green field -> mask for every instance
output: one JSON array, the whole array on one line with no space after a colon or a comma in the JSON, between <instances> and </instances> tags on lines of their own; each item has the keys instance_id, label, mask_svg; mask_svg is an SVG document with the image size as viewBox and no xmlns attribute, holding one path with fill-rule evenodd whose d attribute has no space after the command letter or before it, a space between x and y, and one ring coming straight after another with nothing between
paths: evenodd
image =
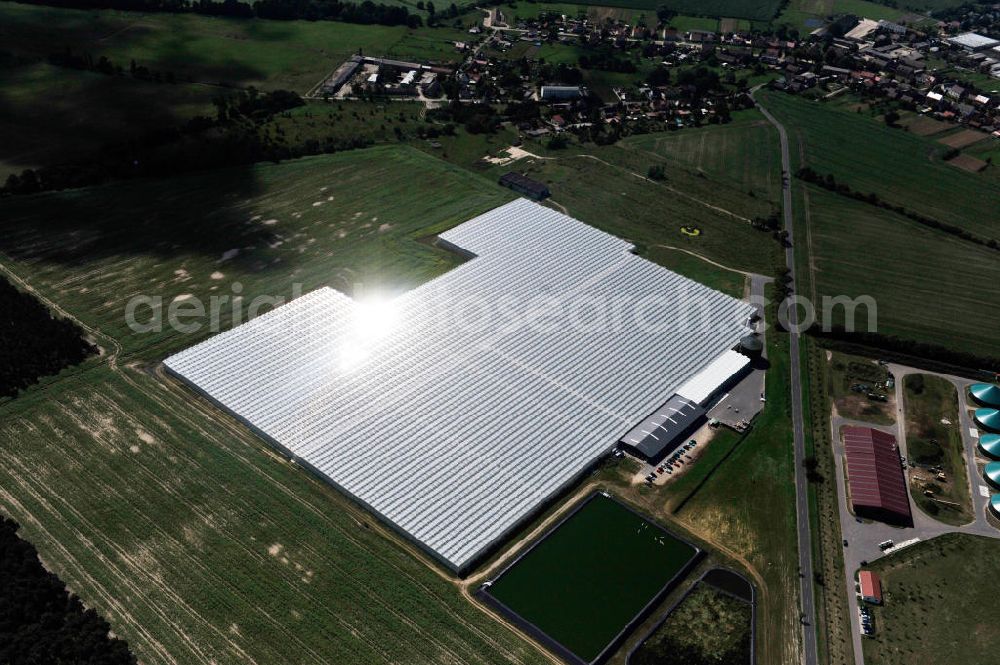
<instances>
[{"instance_id":1,"label":"green field","mask_svg":"<svg viewBox=\"0 0 1000 665\"><path fill-rule=\"evenodd\" d=\"M911 473L924 477L924 481L908 483L915 503L926 513L945 523L956 525L967 524L974 519L959 419L959 403L955 385L942 377L918 374L905 376L904 384L907 453L911 461L939 466L946 475L946 481L939 481L928 471L918 469ZM923 489L931 489L934 493L933 499L924 495ZM945 419L952 424L944 424Z\"/></svg>"},{"instance_id":2,"label":"green field","mask_svg":"<svg viewBox=\"0 0 1000 665\"><path fill-rule=\"evenodd\" d=\"M326 284L345 290L364 288L398 291L410 288L454 266L457 257L417 241L422 237L512 199L514 194L455 166L406 147L385 147L273 164L265 164L169 179L131 182L6 201L0 217L0 250L13 260L22 276L93 326L118 339L127 349L157 359L209 335L208 329L193 336L179 336L166 328L163 333L134 333L125 323L124 310L129 298L144 294L161 295L167 303L187 293L206 299L213 294L232 294L232 285L240 283L245 303L257 295L289 296L295 283L305 292ZM229 308L223 308L223 328L230 322ZM238 250L236 257L222 258L230 250Z\"/></svg>"},{"instance_id":3,"label":"green field","mask_svg":"<svg viewBox=\"0 0 1000 665\"><path fill-rule=\"evenodd\" d=\"M994 250L921 225L897 213L797 181L795 187L798 227L799 291L810 298L822 313L822 296L873 297L877 304L878 333L945 346L959 345L970 352L987 355L997 353L996 337L983 331L1000 320L990 305L996 298L989 284L1000 278L1000 263ZM846 106L825 105L782 94L761 91L761 102L783 122L789 133L794 171L806 164L825 176L828 172L857 191L877 193L881 199L990 237L1000 233L991 201L1000 194L1000 182L988 175L964 173L938 160L942 145L930 138L888 128L875 119L846 110ZM831 324L844 324L844 308L834 308ZM861 306L857 326L866 331L865 309ZM875 247L892 249L873 253ZM837 136L852 136L849 142Z\"/></svg>"},{"instance_id":4,"label":"green field","mask_svg":"<svg viewBox=\"0 0 1000 665\"><path fill-rule=\"evenodd\" d=\"M884 19L896 22L908 14L902 10L866 0L791 0L775 22L787 24L800 30L803 35L826 23L827 18L838 15L849 14L874 20Z\"/></svg>"},{"instance_id":5,"label":"green field","mask_svg":"<svg viewBox=\"0 0 1000 665\"><path fill-rule=\"evenodd\" d=\"M1000 648L1000 633L994 629L993 620L1000 612L1000 589L995 572L1000 561L1000 540L968 535L949 534L908 548L897 554L881 559L870 566L881 578L885 605L872 607L877 635L864 641L864 659L870 665L936 665L942 662L942 654L947 654L945 661L952 663L993 663Z\"/></svg>"},{"instance_id":6,"label":"green field","mask_svg":"<svg viewBox=\"0 0 1000 665\"><path fill-rule=\"evenodd\" d=\"M660 4L665 5L682 15L701 16L716 18L728 17L748 19L760 21L769 21L775 16L781 4L780 0L668 0ZM657 5L653 3L654 10Z\"/></svg>"},{"instance_id":7,"label":"green field","mask_svg":"<svg viewBox=\"0 0 1000 665\"><path fill-rule=\"evenodd\" d=\"M488 593L586 662L595 659L662 589L681 572L697 553L693 547L675 538L614 500L598 493L521 557L494 582Z\"/></svg>"},{"instance_id":8,"label":"green field","mask_svg":"<svg viewBox=\"0 0 1000 665\"><path fill-rule=\"evenodd\" d=\"M630 661L631 665L747 665L751 662L751 649L752 611L749 603L734 597L702 581L670 614L666 620L635 652Z\"/></svg>"},{"instance_id":9,"label":"green field","mask_svg":"<svg viewBox=\"0 0 1000 665\"><path fill-rule=\"evenodd\" d=\"M878 332L989 355L1000 351L996 335L991 332L1000 322L1000 312L990 304L997 302L994 286L1000 279L1000 262L995 251L925 227L893 213L809 186L803 188L809 199L808 215L799 242L809 245L810 270L817 297L845 295L852 297L870 295L877 303ZM865 307L859 307L857 322L859 329L866 330ZM839 307L833 311L833 324L844 323L844 309ZM888 251L872 253L873 248L892 248Z\"/></svg>"},{"instance_id":10,"label":"green field","mask_svg":"<svg viewBox=\"0 0 1000 665\"><path fill-rule=\"evenodd\" d=\"M995 201L1000 199L1000 182L984 174L966 173L940 160L946 148L931 137L920 137L908 132L889 129L881 121L854 112L844 105L824 104L781 93L760 91L760 102L783 123L801 149L793 158L823 175L832 174L837 180L863 193L876 192L881 199L919 212L929 217L960 226L985 237L1000 237L1000 222L997 218Z\"/></svg>"},{"instance_id":11,"label":"green field","mask_svg":"<svg viewBox=\"0 0 1000 665\"><path fill-rule=\"evenodd\" d=\"M757 110L734 113L732 122L722 125L711 125L699 128L686 128L680 131L655 133L629 137L622 142L623 147L642 151L728 181L745 192L753 192L754 196L776 203L779 199L781 183L779 151L776 132Z\"/></svg>"},{"instance_id":12,"label":"green field","mask_svg":"<svg viewBox=\"0 0 1000 665\"><path fill-rule=\"evenodd\" d=\"M767 214L773 208L767 202L750 196L719 178L701 177L683 167L667 168L667 179L659 184L645 178L649 165L664 163L660 156L624 146L586 147L547 151L531 144L529 151L543 153L544 159L527 159L516 162L520 171L549 184L555 205L564 207L570 215L635 243L642 255L656 251L656 260L669 267L691 265L691 261L674 251L662 251L661 245L687 250L735 269L773 275L780 247L769 234L753 229L748 222L748 217ZM730 271L705 264L699 270L711 286L732 291L733 276ZM701 228L702 234L693 238L680 232L685 224ZM496 175L505 169L495 169L490 172Z\"/></svg>"}]
</instances>

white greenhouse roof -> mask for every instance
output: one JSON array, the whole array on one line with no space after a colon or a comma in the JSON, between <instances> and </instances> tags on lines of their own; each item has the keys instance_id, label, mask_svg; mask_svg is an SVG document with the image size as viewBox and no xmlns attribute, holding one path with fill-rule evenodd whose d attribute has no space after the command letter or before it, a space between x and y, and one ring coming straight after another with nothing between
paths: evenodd
<instances>
[{"instance_id":1,"label":"white greenhouse roof","mask_svg":"<svg viewBox=\"0 0 1000 665\"><path fill-rule=\"evenodd\" d=\"M967 32L947 39L948 42L965 48L976 49L986 48L997 45L1000 41L974 32Z\"/></svg>"},{"instance_id":2,"label":"white greenhouse roof","mask_svg":"<svg viewBox=\"0 0 1000 665\"><path fill-rule=\"evenodd\" d=\"M441 239L476 256L443 275L385 303L358 301L324 287L165 360L168 368L392 524L455 570L462 570L574 479L688 380L740 341L754 308L631 254L631 244L545 207L522 199L492 210L441 235Z\"/></svg>"},{"instance_id":3,"label":"white greenhouse roof","mask_svg":"<svg viewBox=\"0 0 1000 665\"><path fill-rule=\"evenodd\" d=\"M733 350L728 350L677 389L677 394L697 404L702 404L717 391L746 367L750 363L750 358Z\"/></svg>"}]
</instances>

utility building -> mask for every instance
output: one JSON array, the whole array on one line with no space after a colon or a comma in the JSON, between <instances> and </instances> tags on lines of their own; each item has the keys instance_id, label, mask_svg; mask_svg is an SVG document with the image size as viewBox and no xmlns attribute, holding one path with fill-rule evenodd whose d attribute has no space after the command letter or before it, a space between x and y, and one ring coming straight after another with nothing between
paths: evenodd
<instances>
[{"instance_id":1,"label":"utility building","mask_svg":"<svg viewBox=\"0 0 1000 665\"><path fill-rule=\"evenodd\" d=\"M867 427L844 427L843 434L850 499L855 515L903 526L913 526L908 493L901 460L895 439L891 434Z\"/></svg>"},{"instance_id":2,"label":"utility building","mask_svg":"<svg viewBox=\"0 0 1000 665\"><path fill-rule=\"evenodd\" d=\"M882 590L879 576L875 573L871 571L861 571L859 574L859 583L862 599L866 602L874 604L882 604Z\"/></svg>"},{"instance_id":3,"label":"utility building","mask_svg":"<svg viewBox=\"0 0 1000 665\"><path fill-rule=\"evenodd\" d=\"M500 177L499 184L535 200L540 200L551 196L548 186L542 183L515 172L509 172Z\"/></svg>"}]
</instances>

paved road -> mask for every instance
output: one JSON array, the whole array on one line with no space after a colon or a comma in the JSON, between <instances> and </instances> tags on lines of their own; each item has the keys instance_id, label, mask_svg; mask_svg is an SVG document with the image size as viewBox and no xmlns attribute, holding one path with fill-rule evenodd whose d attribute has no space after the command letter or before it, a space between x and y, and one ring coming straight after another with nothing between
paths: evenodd
<instances>
[{"instance_id":1,"label":"paved road","mask_svg":"<svg viewBox=\"0 0 1000 665\"><path fill-rule=\"evenodd\" d=\"M789 334L790 346L791 390L796 496L796 507L800 578L800 594L803 629L803 662L807 665L818 665L818 657L816 631L812 624L816 616L813 583L814 579L808 497L808 482L803 462L805 455L805 443L800 360L800 338L795 329L798 323L798 308L789 308L789 323L793 330ZM790 157L786 129L758 102L757 106L779 133L782 163L782 183L784 227L787 232L789 244L786 250L786 265L791 272L794 289L795 267Z\"/></svg>"},{"instance_id":2,"label":"paved road","mask_svg":"<svg viewBox=\"0 0 1000 665\"><path fill-rule=\"evenodd\" d=\"M941 523L922 512L910 498L910 504L915 526L908 528L893 527L876 522L858 522L850 512L848 506L844 469L843 446L840 436L841 427L848 425L861 425L892 433L896 438L902 455L907 455L905 420L903 408L903 378L908 374L917 373L934 374L929 372L891 363L888 368L896 380L897 424L884 426L838 417L833 418L831 424L836 470L836 477L842 537L849 542L844 551L844 582L846 586L852 637L856 665L863 665L862 637L858 620L858 601L855 591L855 575L863 561L873 561L886 555L877 548L879 543L890 539L897 543L913 539L925 540L948 533L957 532L1000 538L1000 532L991 526L986 518L988 498L981 496L979 486L983 484L976 460L976 439L969 433L972 427L965 396L972 381L957 376L941 375L955 385L959 398L960 419L958 424L964 444L968 478L974 507L975 520L967 525L956 527Z\"/></svg>"}]
</instances>

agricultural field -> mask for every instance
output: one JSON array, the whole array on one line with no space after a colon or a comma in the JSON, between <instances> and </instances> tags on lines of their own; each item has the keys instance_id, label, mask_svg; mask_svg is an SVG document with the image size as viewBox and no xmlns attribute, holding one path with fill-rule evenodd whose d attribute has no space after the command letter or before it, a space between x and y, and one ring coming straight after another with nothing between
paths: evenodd
<instances>
[{"instance_id":1,"label":"agricultural field","mask_svg":"<svg viewBox=\"0 0 1000 665\"><path fill-rule=\"evenodd\" d=\"M872 607L876 632L875 638L864 640L864 659L871 665L935 665L941 662L941 654L946 654L950 663L991 663L1000 648L1000 635L992 626L993 618L1000 613L1000 596L995 573L1000 557L1000 540L961 534L948 534L910 547L897 554L876 561L869 567L881 576L885 605Z\"/></svg>"},{"instance_id":2,"label":"agricultural field","mask_svg":"<svg viewBox=\"0 0 1000 665\"><path fill-rule=\"evenodd\" d=\"M616 501L597 493L519 558L493 582L487 593L526 622L534 626L585 662L594 661L664 588L675 582L696 555L696 550Z\"/></svg>"},{"instance_id":3,"label":"agricultural field","mask_svg":"<svg viewBox=\"0 0 1000 665\"><path fill-rule=\"evenodd\" d=\"M751 662L751 629L752 612L750 604L727 593L703 581L698 584L670 614L666 620L634 653L630 662L634 665L747 665Z\"/></svg>"},{"instance_id":4,"label":"agricultural field","mask_svg":"<svg viewBox=\"0 0 1000 665\"><path fill-rule=\"evenodd\" d=\"M895 424L895 390L886 388L886 383L889 378L888 370L873 360L839 352L831 352L829 352L828 370L826 373L827 391L833 402L838 415L845 418L864 421L882 425ZM867 396L868 392L887 397L885 402L871 400ZM852 390L852 386L867 386L867 391Z\"/></svg>"},{"instance_id":5,"label":"agricultural field","mask_svg":"<svg viewBox=\"0 0 1000 665\"><path fill-rule=\"evenodd\" d=\"M803 186L802 191L808 198L808 210L800 227L799 242L808 246L809 267L802 273L810 287L802 290L818 303L823 296L871 296L877 302L877 332L965 350L986 355L1000 352L996 337L989 329L1000 323L1000 316L988 304L996 301L993 286L1000 278L1000 265L996 251L920 225L902 216L810 186ZM866 307L857 308L857 328L867 330ZM837 306L833 311L832 324L843 324L845 309ZM872 248L888 248L892 251L872 253Z\"/></svg>"},{"instance_id":6,"label":"agricultural field","mask_svg":"<svg viewBox=\"0 0 1000 665\"><path fill-rule=\"evenodd\" d=\"M673 132L662 132L629 137L620 143L622 147L645 152L660 159L677 162L688 168L728 181L742 190L764 200L777 203L780 197L781 179L780 156L776 132L758 110L734 112L732 122L722 125L710 125L699 128L687 128Z\"/></svg>"},{"instance_id":7,"label":"agricultural field","mask_svg":"<svg viewBox=\"0 0 1000 665\"><path fill-rule=\"evenodd\" d=\"M365 664L387 660L400 662L541 663L543 656L496 622L473 608L450 581L439 575L341 495L276 454L249 431L193 398L187 390L116 361L88 364L84 370L0 408L0 511L22 523L22 536L36 546L46 566L111 623L114 634L127 640L142 663L229 663L328 662Z\"/></svg>"},{"instance_id":8,"label":"agricultural field","mask_svg":"<svg viewBox=\"0 0 1000 665\"><path fill-rule=\"evenodd\" d=\"M748 221L755 216L766 216L774 209L765 201L749 196L721 179L700 176L680 166L666 169L666 179L660 183L646 178L649 166L663 162L654 155L618 146L575 146L562 150L546 149L532 142L523 147L541 158L516 161L518 170L547 183L552 191L551 205L565 208L569 214L606 231L633 241L643 255L657 246L683 249L721 264L725 272L727 268L771 275L780 259L780 246L769 234L752 228ZM681 226L694 226L701 232L694 237L681 231ZM496 177L511 167L498 167L485 171ZM608 194L613 194L617 201L612 207L608 203ZM660 252L659 257L669 258L670 254ZM710 285L726 287L724 282ZM721 279L733 280L731 274Z\"/></svg>"},{"instance_id":9,"label":"agricultural field","mask_svg":"<svg viewBox=\"0 0 1000 665\"><path fill-rule=\"evenodd\" d=\"M122 343L127 351L158 360L211 334L207 326L193 335L176 335L165 324L163 332L134 333L125 322L125 306L131 298L144 295L162 295L165 309L178 297L242 296L241 315L255 295L289 297L298 283L304 293L325 284L349 292L364 289L395 291L408 289L452 267L459 258L419 240L514 198L514 194L455 166L406 147L385 147L166 179L124 183L95 188L7 200L1 218L0 251L13 262L13 268L44 293ZM221 326L224 330L233 318L230 306L221 309ZM152 314L144 307L136 318L145 323ZM380 195L372 196L372 183L378 182Z\"/></svg>"},{"instance_id":10,"label":"agricultural field","mask_svg":"<svg viewBox=\"0 0 1000 665\"><path fill-rule=\"evenodd\" d=\"M788 128L793 144L793 159L823 175L832 174L837 180L862 193L875 192L881 199L941 221L960 226L987 238L1000 238L994 203L1000 197L1000 182L983 174L967 173L945 163L941 158L948 149L931 137L922 137L909 132L887 128L881 121L836 105L812 102L799 97L761 90L760 101Z\"/></svg>"},{"instance_id":11,"label":"agricultural field","mask_svg":"<svg viewBox=\"0 0 1000 665\"><path fill-rule=\"evenodd\" d=\"M774 22L789 25L799 30L803 35L825 24L827 18L841 14L851 14L876 20L883 19L893 21L900 21L908 13L902 10L866 0L791 0Z\"/></svg>"},{"instance_id":12,"label":"agricultural field","mask_svg":"<svg viewBox=\"0 0 1000 665\"><path fill-rule=\"evenodd\" d=\"M929 470L915 469L911 472L909 486L914 501L921 510L938 520L953 525L967 524L974 519L959 419L959 403L956 388L950 381L938 376L915 374L905 376L904 385L907 454L912 462L940 467L945 476L945 480L938 480ZM924 490L933 491L933 497L924 496Z\"/></svg>"}]
</instances>

